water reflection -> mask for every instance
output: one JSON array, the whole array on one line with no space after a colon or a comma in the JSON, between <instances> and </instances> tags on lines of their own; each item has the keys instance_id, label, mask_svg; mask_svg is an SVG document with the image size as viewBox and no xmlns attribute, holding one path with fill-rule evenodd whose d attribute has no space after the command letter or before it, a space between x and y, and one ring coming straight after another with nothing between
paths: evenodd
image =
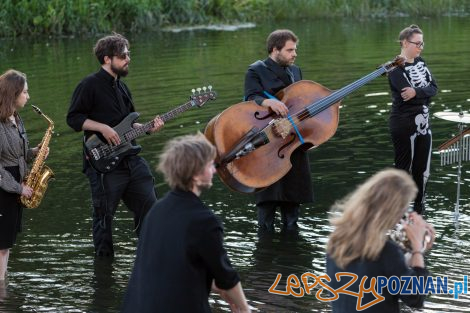
<instances>
[{"instance_id":1,"label":"water reflection","mask_svg":"<svg viewBox=\"0 0 470 313\"><path fill-rule=\"evenodd\" d=\"M123 206L119 207L114 225L116 256L111 264L94 259L90 226L91 210L87 180L81 172L81 134L72 132L65 124L65 116L73 89L84 76L97 70L98 66L90 51L96 39L65 39L2 40L0 47L3 70L12 67L27 73L32 102L55 121L56 129L50 145L51 152L47 162L57 175L39 209L25 211L24 231L12 251L9 265L10 281L0 305L0 312L117 312L131 271L135 253L136 239L132 231L131 216ZM228 106L240 102L243 92L243 76L248 65L265 54L264 43L266 34L280 26L293 29L300 39L297 61L304 71L304 78L314 80L331 89L338 89L373 71L376 66L392 58L397 49L395 40L396 31L411 23L408 19L361 21L341 20L294 21L289 23L261 25L232 32L202 30L131 35L129 39L134 53L127 82L131 90L142 121L149 121L156 113L163 113L187 101L191 89L211 84L218 93L218 98L201 108L188 111L168 123L160 134L143 138L138 142L144 147L141 155L153 165L157 164L157 154L167 140L176 136L202 130L209 120ZM393 163L393 152L387 126L390 101L387 78L379 77L343 100L338 129L335 136L309 153L316 202L302 208L298 233L292 236L277 232L263 236L257 233L255 209L252 196L230 192L217 178L210 193L203 194L203 200L222 218L225 229L225 242L231 261L240 273L249 303L260 312L329 312L329 307L311 295L300 298L270 294L267 290L274 282L278 273L283 275L278 289L284 288L287 275L294 274L299 276L306 272L324 273L325 245L330 231L327 212L335 200L341 198L376 171ZM439 155L433 154L428 192L426 217L436 227L437 235L436 246L426 258L432 275L449 275L450 284L461 281L470 263L469 171L467 162L463 167L460 216L457 228L452 221L456 195L456 166L439 166ZM465 56L470 47L467 37L470 27L468 18L416 19L426 35L426 47L423 56L432 68L441 90L431 108L432 112L448 110L456 112L467 107L470 63ZM470 299L467 293L455 300L449 295L434 295L428 298L423 312L469 312ZM22 113L32 144L40 142L45 130L45 124L29 107ZM457 134L457 125L431 117L435 147ZM227 312L229 307L216 296L210 301L214 312ZM159 173L155 173L159 196L168 190Z\"/></svg>"},{"instance_id":2,"label":"water reflection","mask_svg":"<svg viewBox=\"0 0 470 313\"><path fill-rule=\"evenodd\" d=\"M92 298L92 302L88 311L89 312L106 312L110 308L121 302L120 298L115 299L117 295L113 292L113 288L115 288L116 280L113 274L115 270L113 262L113 258L104 258L96 257L93 264L94 266L93 277L90 286L93 294Z\"/></svg>"},{"instance_id":3,"label":"water reflection","mask_svg":"<svg viewBox=\"0 0 470 313\"><path fill-rule=\"evenodd\" d=\"M251 299L259 302L257 308L263 312L270 311L279 311L286 307L298 312L302 311L303 307L300 303L295 303L294 298L285 300L284 297L266 292L276 281L277 275L282 275L279 283L275 286L275 290L286 291L286 283L289 275L294 274L300 277L311 264L313 247L302 237L298 231L292 231L276 233L268 232L259 232L253 255L253 262L250 268L249 275L246 279L245 285L249 286ZM294 290L298 293L298 288Z\"/></svg>"}]
</instances>

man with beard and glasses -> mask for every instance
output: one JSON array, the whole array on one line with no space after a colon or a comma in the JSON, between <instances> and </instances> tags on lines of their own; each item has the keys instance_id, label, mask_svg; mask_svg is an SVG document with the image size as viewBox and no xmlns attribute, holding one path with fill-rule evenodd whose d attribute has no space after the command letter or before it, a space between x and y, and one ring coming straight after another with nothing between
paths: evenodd
<instances>
[{"instance_id":1,"label":"man with beard and glasses","mask_svg":"<svg viewBox=\"0 0 470 313\"><path fill-rule=\"evenodd\" d=\"M130 91L120 78L127 76L130 60L129 41L120 34L114 33L98 40L94 48L94 52L102 68L96 73L89 75L80 82L73 93L69 110L67 116L67 124L76 131L84 131L85 140L95 133L102 140L110 145L117 146L121 141L119 135L113 128L121 122L126 116L135 111ZM105 173L100 173L91 166L84 152L83 172L87 175L90 184L93 210L92 230L96 256L114 256L114 252L112 236L112 221L118 205L121 199L134 214L134 227L138 236L141 223L145 215L155 202L157 198L154 186L154 179L146 161L138 155L129 155L124 157L112 171ZM163 125L163 121L157 116L154 120L154 126L148 133L157 132ZM135 122L133 127L142 126Z\"/></svg>"},{"instance_id":2,"label":"man with beard and glasses","mask_svg":"<svg viewBox=\"0 0 470 313\"><path fill-rule=\"evenodd\" d=\"M290 30L281 29L273 32L267 37L267 51L269 55L264 61L259 60L250 65L245 77L245 100L252 100L261 106L267 107L280 117L287 117L289 112L286 105L274 97L277 92L302 79L301 69L295 65L298 37ZM282 230L296 230L301 203L313 202L313 194L310 167L307 153L302 145L291 154L292 168L283 178L262 191L256 193L255 200L258 210L258 224L261 230L274 230L275 209L280 206L282 226Z\"/></svg>"},{"instance_id":3,"label":"man with beard and glasses","mask_svg":"<svg viewBox=\"0 0 470 313\"><path fill-rule=\"evenodd\" d=\"M142 313L159 312L190 312L194 313L211 312L208 299L211 291L217 293L229 303L232 312L247 313L251 312L244 295L239 276L231 264L223 245L223 227L219 218L200 199L201 193L212 186L212 179L215 172L214 161L217 149L201 134L178 137L167 143L160 157L158 168L163 174L171 190L154 205L145 218L138 244L136 259L123 303L122 313L138 312Z\"/></svg>"}]
</instances>

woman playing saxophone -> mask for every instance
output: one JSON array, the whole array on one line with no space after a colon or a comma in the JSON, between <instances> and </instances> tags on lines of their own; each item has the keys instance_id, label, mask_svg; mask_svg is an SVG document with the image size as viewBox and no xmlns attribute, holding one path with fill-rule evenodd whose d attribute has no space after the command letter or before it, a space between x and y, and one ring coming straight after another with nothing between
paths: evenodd
<instances>
[{"instance_id":1,"label":"woman playing saxophone","mask_svg":"<svg viewBox=\"0 0 470 313\"><path fill-rule=\"evenodd\" d=\"M34 190L23 182L28 170L27 162L31 161L38 152L41 147L29 148L26 134L24 126L18 111L23 108L29 99L28 86L26 79L26 75L15 70L8 70L0 76L0 196L0 283L4 284L10 249L16 241L17 233L21 231L21 227L22 213L23 209L19 200L19 196L30 197Z\"/></svg>"}]
</instances>

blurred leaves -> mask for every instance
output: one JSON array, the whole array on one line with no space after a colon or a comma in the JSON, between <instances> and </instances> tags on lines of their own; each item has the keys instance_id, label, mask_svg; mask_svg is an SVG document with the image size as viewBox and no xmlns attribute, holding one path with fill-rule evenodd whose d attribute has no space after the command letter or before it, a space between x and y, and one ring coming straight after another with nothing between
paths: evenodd
<instances>
[{"instance_id":1,"label":"blurred leaves","mask_svg":"<svg viewBox=\"0 0 470 313\"><path fill-rule=\"evenodd\" d=\"M13 37L23 35L85 35L115 31L126 33L156 30L169 25L192 25L218 23L254 22L269 20L295 19L338 16L348 16L362 18L372 18L388 16L427 16L450 15L466 15L470 7L470 2L463 0L80 0L79 0L2 0L0 4L0 37Z\"/></svg>"}]
</instances>

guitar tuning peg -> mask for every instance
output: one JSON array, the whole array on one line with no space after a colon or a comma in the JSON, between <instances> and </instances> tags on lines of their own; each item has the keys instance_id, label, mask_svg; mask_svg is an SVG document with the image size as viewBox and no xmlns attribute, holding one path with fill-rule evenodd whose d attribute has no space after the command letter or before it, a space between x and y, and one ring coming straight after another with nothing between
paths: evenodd
<instances>
[{"instance_id":1,"label":"guitar tuning peg","mask_svg":"<svg viewBox=\"0 0 470 313\"><path fill-rule=\"evenodd\" d=\"M207 88L205 86L202 88L205 93L207 89Z\"/></svg>"},{"instance_id":2,"label":"guitar tuning peg","mask_svg":"<svg viewBox=\"0 0 470 313\"><path fill-rule=\"evenodd\" d=\"M211 91L212 87L210 84L208 87L209 91Z\"/></svg>"},{"instance_id":3,"label":"guitar tuning peg","mask_svg":"<svg viewBox=\"0 0 470 313\"><path fill-rule=\"evenodd\" d=\"M193 94L195 94L195 90L196 91L194 88L191 90Z\"/></svg>"},{"instance_id":4,"label":"guitar tuning peg","mask_svg":"<svg viewBox=\"0 0 470 313\"><path fill-rule=\"evenodd\" d=\"M196 90L197 90L199 94L201 92L201 88L197 88Z\"/></svg>"}]
</instances>

